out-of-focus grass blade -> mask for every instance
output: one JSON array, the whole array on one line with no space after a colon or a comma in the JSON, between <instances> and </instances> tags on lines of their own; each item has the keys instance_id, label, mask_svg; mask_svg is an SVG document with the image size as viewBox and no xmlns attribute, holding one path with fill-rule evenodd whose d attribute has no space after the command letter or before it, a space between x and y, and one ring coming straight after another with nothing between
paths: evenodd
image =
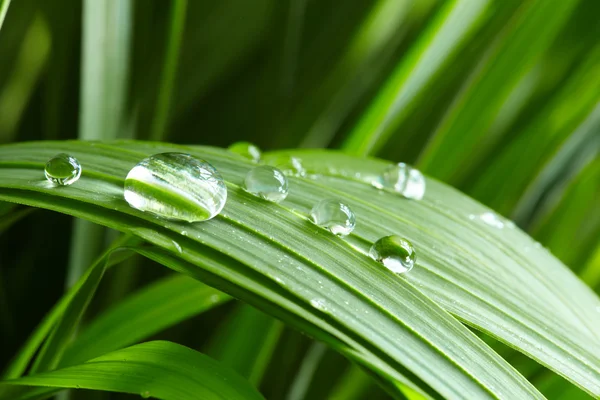
<instances>
[{"instance_id":1,"label":"out-of-focus grass blade","mask_svg":"<svg viewBox=\"0 0 600 400\"><path fill-rule=\"evenodd\" d=\"M282 323L250 306L241 303L236 310L230 314L222 327L213 335L213 339L206 352L207 354L233 369L249 380L254 386L258 387L269 363L283 329Z\"/></svg>"},{"instance_id":2,"label":"out-of-focus grass blade","mask_svg":"<svg viewBox=\"0 0 600 400\"><path fill-rule=\"evenodd\" d=\"M92 321L89 325L84 328L75 340L66 350L59 365L68 366L76 364L132 344L190 317L201 313L219 305L229 300L229 296L188 277L180 275L176 275L161 280L146 287L117 304Z\"/></svg>"},{"instance_id":3,"label":"out-of-focus grass blade","mask_svg":"<svg viewBox=\"0 0 600 400\"><path fill-rule=\"evenodd\" d=\"M40 15L36 14L25 36L11 74L7 84L0 93L0 142L9 142L13 140L19 123L29 100L38 82L50 52L51 38L46 21Z\"/></svg>"},{"instance_id":4,"label":"out-of-focus grass blade","mask_svg":"<svg viewBox=\"0 0 600 400\"><path fill-rule=\"evenodd\" d=\"M589 258L585 265L581 271L580 275L582 280L587 283L590 287L595 289L598 293L600 290L600 243L598 243L596 248Z\"/></svg>"},{"instance_id":5,"label":"out-of-focus grass blade","mask_svg":"<svg viewBox=\"0 0 600 400\"><path fill-rule=\"evenodd\" d=\"M434 75L438 73L450 56L473 31L476 26L481 22L481 17L489 4L489 0L454 0L446 3L432 22L421 34L418 40L396 68L342 147L348 152L361 155L372 154L385 145L386 141L400 121L410 109L411 103L421 92Z\"/></svg>"},{"instance_id":6,"label":"out-of-focus grass blade","mask_svg":"<svg viewBox=\"0 0 600 400\"><path fill-rule=\"evenodd\" d=\"M154 341L133 346L104 355L79 365L0 382L0 398L15 400L31 399L31 394L45 393L46 397L59 389L70 388L100 390L136 394L145 398L149 397L166 400L196 400L200 399L213 400L221 399L236 400L262 399L261 395L246 381L233 371L205 355L178 344L162 341ZM38 390L34 387L45 387Z\"/></svg>"},{"instance_id":7,"label":"out-of-focus grass blade","mask_svg":"<svg viewBox=\"0 0 600 400\"><path fill-rule=\"evenodd\" d=\"M475 197L504 214L509 214L529 187L537 182L537 176L545 170L560 155L562 151L573 143L580 140L584 143L589 137L593 138L596 133L599 109L600 91L600 46L597 46L589 55L586 61L577 67L559 92L551 100L544 109L488 166L474 183L471 192ZM525 157L523 154L523 149L532 149ZM593 122L592 128L586 127L589 120Z\"/></svg>"},{"instance_id":8,"label":"out-of-focus grass blade","mask_svg":"<svg viewBox=\"0 0 600 400\"><path fill-rule=\"evenodd\" d=\"M345 53L337 65L328 75L316 94L310 96L300 110L295 113L300 113L300 118L307 118L306 114L318 107L322 109L317 115L310 129L303 140L302 147L327 147L343 120L369 86L370 80L377 75L376 69L386 65L385 59L391 56L397 41L403 37L402 32L403 24L410 15L410 9L413 4L411 0L378 0L352 39ZM326 95L329 103L315 105L315 99L324 98ZM290 123L291 127L299 125L303 126L300 122Z\"/></svg>"},{"instance_id":9,"label":"out-of-focus grass blade","mask_svg":"<svg viewBox=\"0 0 600 400\"><path fill-rule=\"evenodd\" d=\"M83 38L82 43L80 109L79 122L79 139L87 140L114 139L121 136L125 120L128 116L125 111L128 87L131 28L132 0L83 0ZM67 289L74 284L103 249L105 229L83 220L74 220L73 230L66 284Z\"/></svg>"},{"instance_id":10,"label":"out-of-focus grass blade","mask_svg":"<svg viewBox=\"0 0 600 400\"><path fill-rule=\"evenodd\" d=\"M50 333L58 324L64 316L67 309L73 302L76 295L82 291L84 286L88 280L90 271L88 275L81 278L74 287L70 289L47 314L28 339L3 373L2 378L7 379L14 379L24 374L29 364L37 352L39 348ZM97 261L97 264L104 262L107 268L124 260L129 256L128 252L111 252L109 256L105 257ZM111 249L115 251L120 244L135 245L141 241L134 237L122 236ZM62 348L64 343L54 347ZM60 337L54 340L60 340Z\"/></svg>"},{"instance_id":11,"label":"out-of-focus grass blade","mask_svg":"<svg viewBox=\"0 0 600 400\"><path fill-rule=\"evenodd\" d=\"M531 230L532 234L541 242L551 250L553 254L559 258L577 272L581 271L584 263L596 248L600 235L600 159L598 157L584 168L581 172L570 184L561 198L557 201L555 205Z\"/></svg>"},{"instance_id":12,"label":"out-of-focus grass blade","mask_svg":"<svg viewBox=\"0 0 600 400\"><path fill-rule=\"evenodd\" d=\"M0 0L0 30L1 28L7 13L11 0Z\"/></svg>"},{"instance_id":13,"label":"out-of-focus grass blade","mask_svg":"<svg viewBox=\"0 0 600 400\"><path fill-rule=\"evenodd\" d=\"M0 204L0 234L17 222L34 211L36 210L28 207L26 208L16 209L17 207L8 203Z\"/></svg>"},{"instance_id":14,"label":"out-of-focus grass blade","mask_svg":"<svg viewBox=\"0 0 600 400\"><path fill-rule=\"evenodd\" d=\"M497 141L489 133L514 88L520 83L521 78L529 72L560 31L578 0L562 1L530 0L523 4L498 38L493 47L482 61L454 103L422 154L419 163L423 170L438 178L449 181L459 182L466 173L465 167L460 161L468 156L469 164L476 163L484 157Z\"/></svg>"},{"instance_id":15,"label":"out-of-focus grass blade","mask_svg":"<svg viewBox=\"0 0 600 400\"><path fill-rule=\"evenodd\" d=\"M159 140L165 138L169 114L171 107L173 91L180 52L182 37L185 23L187 4L187 0L172 0L170 23L166 53L164 59L164 63L154 116L150 138L153 140Z\"/></svg>"},{"instance_id":16,"label":"out-of-focus grass blade","mask_svg":"<svg viewBox=\"0 0 600 400\"><path fill-rule=\"evenodd\" d=\"M116 241L113 246L104 253L88 270L77 286L73 287L72 294L66 303L63 311L52 331L37 356L31 369L32 373L54 369L59 364L65 350L73 335L76 330L80 320L95 292L105 271L107 260L114 251L130 240L129 236L125 235Z\"/></svg>"}]
</instances>

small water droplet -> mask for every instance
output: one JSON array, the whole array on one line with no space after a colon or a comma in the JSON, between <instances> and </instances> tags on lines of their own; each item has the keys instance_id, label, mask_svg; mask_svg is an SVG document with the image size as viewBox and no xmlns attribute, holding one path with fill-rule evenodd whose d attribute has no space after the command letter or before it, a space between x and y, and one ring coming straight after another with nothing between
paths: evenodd
<instances>
[{"instance_id":1,"label":"small water droplet","mask_svg":"<svg viewBox=\"0 0 600 400\"><path fill-rule=\"evenodd\" d=\"M387 268L393 272L398 274L410 271L413 267L416 261L416 253L413 246L408 240L396 235L392 235L390 236L382 237L373 244L370 249L369 254L373 259L381 263Z\"/></svg>"},{"instance_id":2,"label":"small water droplet","mask_svg":"<svg viewBox=\"0 0 600 400\"><path fill-rule=\"evenodd\" d=\"M316 299L311 299L310 303L313 307L318 309L321 310L326 310L326 303L324 299L318 298Z\"/></svg>"},{"instance_id":3,"label":"small water droplet","mask_svg":"<svg viewBox=\"0 0 600 400\"><path fill-rule=\"evenodd\" d=\"M65 153L61 153L52 158L46 163L45 170L45 175L46 179L56 185L65 186L70 185L77 181L80 178L82 170L81 165L77 159Z\"/></svg>"},{"instance_id":4,"label":"small water droplet","mask_svg":"<svg viewBox=\"0 0 600 400\"><path fill-rule=\"evenodd\" d=\"M243 142L237 142L229 146L228 150L232 152L240 155L256 163L260 161L262 154L259 148L251 143L242 141Z\"/></svg>"},{"instance_id":5,"label":"small water droplet","mask_svg":"<svg viewBox=\"0 0 600 400\"><path fill-rule=\"evenodd\" d=\"M348 206L336 200L330 199L319 201L312 209L310 215L313 222L317 225L327 229L334 234L340 236L345 236L351 233L355 227L356 219L355 215Z\"/></svg>"},{"instance_id":6,"label":"small water droplet","mask_svg":"<svg viewBox=\"0 0 600 400\"><path fill-rule=\"evenodd\" d=\"M300 158L294 157L290 157L290 162L293 168L294 174L295 175L301 177L305 177L306 175L306 171L304 167Z\"/></svg>"},{"instance_id":7,"label":"small water droplet","mask_svg":"<svg viewBox=\"0 0 600 400\"><path fill-rule=\"evenodd\" d=\"M183 251L181 247L178 242L177 242L173 240L172 241L172 242L174 246L179 253L182 253Z\"/></svg>"},{"instance_id":8,"label":"small water droplet","mask_svg":"<svg viewBox=\"0 0 600 400\"><path fill-rule=\"evenodd\" d=\"M493 212L484 212L486 213L482 213L479 217L484 223L492 227L499 229L503 229L505 224L504 223L498 215Z\"/></svg>"},{"instance_id":9,"label":"small water droplet","mask_svg":"<svg viewBox=\"0 0 600 400\"><path fill-rule=\"evenodd\" d=\"M151 394L150 391L146 390L146 391L141 392L141 394L140 394L142 398L150 398Z\"/></svg>"},{"instance_id":10,"label":"small water droplet","mask_svg":"<svg viewBox=\"0 0 600 400\"><path fill-rule=\"evenodd\" d=\"M278 169L271 166L263 165L250 170L246 176L245 181L245 188L248 192L264 199L278 203L284 200L288 194L288 182L286 176Z\"/></svg>"},{"instance_id":11,"label":"small water droplet","mask_svg":"<svg viewBox=\"0 0 600 400\"><path fill-rule=\"evenodd\" d=\"M539 249L543 248L542 247L541 243L537 242L534 243L534 248Z\"/></svg>"},{"instance_id":12,"label":"small water droplet","mask_svg":"<svg viewBox=\"0 0 600 400\"><path fill-rule=\"evenodd\" d=\"M507 220L506 219L505 224L508 229L514 229L516 227L515 223L511 220Z\"/></svg>"},{"instance_id":13,"label":"small water droplet","mask_svg":"<svg viewBox=\"0 0 600 400\"><path fill-rule=\"evenodd\" d=\"M130 170L125 181L125 199L131 207L168 219L195 222L208 220L218 215L226 203L227 189L221 176L215 168L207 162L182 153L161 153L149 157L143 160Z\"/></svg>"},{"instance_id":14,"label":"small water droplet","mask_svg":"<svg viewBox=\"0 0 600 400\"><path fill-rule=\"evenodd\" d=\"M411 167L404 163L398 163L387 168L380 177L373 182L373 185L378 188L388 188L398 193L407 198L417 200L421 200L425 193L426 186L425 179L421 172Z\"/></svg>"}]
</instances>

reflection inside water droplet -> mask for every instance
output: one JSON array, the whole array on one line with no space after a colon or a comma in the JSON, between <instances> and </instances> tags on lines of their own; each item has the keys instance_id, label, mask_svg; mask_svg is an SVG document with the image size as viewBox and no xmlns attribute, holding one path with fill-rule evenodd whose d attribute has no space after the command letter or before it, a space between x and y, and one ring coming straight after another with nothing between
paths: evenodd
<instances>
[{"instance_id":1,"label":"reflection inside water droplet","mask_svg":"<svg viewBox=\"0 0 600 400\"><path fill-rule=\"evenodd\" d=\"M398 163L398 164L390 166L373 182L373 185L378 188L385 188L390 189L398 193L407 198L417 200L421 200L425 194L426 184L425 179L421 172L411 167L404 163Z\"/></svg>"},{"instance_id":2,"label":"reflection inside water droplet","mask_svg":"<svg viewBox=\"0 0 600 400\"><path fill-rule=\"evenodd\" d=\"M77 159L65 153L61 153L52 158L46 163L45 170L45 175L46 179L56 185L64 186L71 185L79 179L82 171L81 165Z\"/></svg>"},{"instance_id":3,"label":"reflection inside water droplet","mask_svg":"<svg viewBox=\"0 0 600 400\"><path fill-rule=\"evenodd\" d=\"M229 146L228 150L232 152L240 155L256 163L260 161L262 154L259 148L251 143L247 142L237 142Z\"/></svg>"},{"instance_id":4,"label":"reflection inside water droplet","mask_svg":"<svg viewBox=\"0 0 600 400\"><path fill-rule=\"evenodd\" d=\"M274 167L265 165L251 169L245 177L245 190L254 195L273 202L281 202L288 196L288 182L286 176L278 169Z\"/></svg>"},{"instance_id":5,"label":"reflection inside water droplet","mask_svg":"<svg viewBox=\"0 0 600 400\"><path fill-rule=\"evenodd\" d=\"M194 222L208 220L218 215L224 206L227 198L227 189L221 176L215 168L207 162L182 153L161 153L149 157L143 160L130 170L125 181L125 199L132 207L164 218Z\"/></svg>"},{"instance_id":6,"label":"reflection inside water droplet","mask_svg":"<svg viewBox=\"0 0 600 400\"><path fill-rule=\"evenodd\" d=\"M393 272L399 274L410 271L413 267L416 261L416 253L413 246L408 240L396 235L392 235L390 236L382 237L373 244L370 249L369 254L373 259L381 263L387 268Z\"/></svg>"},{"instance_id":7,"label":"reflection inside water droplet","mask_svg":"<svg viewBox=\"0 0 600 400\"><path fill-rule=\"evenodd\" d=\"M319 202L313 207L310 214L313 222L317 225L327 229L334 234L340 236L345 236L351 233L355 226L356 216L348 206L336 200L331 199L327 199Z\"/></svg>"}]
</instances>

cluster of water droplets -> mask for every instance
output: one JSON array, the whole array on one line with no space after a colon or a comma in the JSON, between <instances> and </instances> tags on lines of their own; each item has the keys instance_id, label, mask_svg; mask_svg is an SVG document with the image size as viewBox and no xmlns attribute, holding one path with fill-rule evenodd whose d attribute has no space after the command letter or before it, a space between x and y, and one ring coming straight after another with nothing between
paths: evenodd
<instances>
[{"instance_id":1,"label":"cluster of water droplets","mask_svg":"<svg viewBox=\"0 0 600 400\"><path fill-rule=\"evenodd\" d=\"M142 160L131 169L125 179L124 198L131 207L169 220L193 222L205 221L213 218L221 212L227 200L227 188L220 173L208 162L188 154L171 152L152 155ZM267 165L259 165L249 170L244 181L244 187L247 192L266 200L278 203L286 199L289 192L288 176L308 177L300 158L285 156L276 163L278 167ZM355 229L356 215L348 205L336 199L324 199L315 204L310 213L310 220L316 225L340 237L347 236ZM379 239L370 247L369 256L395 273L404 273L412 268L416 259L415 250L409 241L398 236L387 236ZM425 192L425 179L420 172L403 163L399 163L386 168L373 184L378 189L390 189L409 199L421 200ZM52 184L63 186L72 184L78 180L82 171L81 164L72 156L62 153L49 160L45 169L45 176ZM262 155L259 148L249 142L239 142L229 146L229 151L260 164ZM183 248L173 240L173 248L181 254ZM492 218L481 216L482 220L487 223Z\"/></svg>"}]
</instances>

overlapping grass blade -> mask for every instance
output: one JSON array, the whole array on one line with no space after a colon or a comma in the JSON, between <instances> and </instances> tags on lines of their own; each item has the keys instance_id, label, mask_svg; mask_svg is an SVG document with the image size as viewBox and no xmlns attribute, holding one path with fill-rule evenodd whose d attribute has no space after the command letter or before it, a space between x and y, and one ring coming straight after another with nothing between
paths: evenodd
<instances>
[{"instance_id":1,"label":"overlapping grass blade","mask_svg":"<svg viewBox=\"0 0 600 400\"><path fill-rule=\"evenodd\" d=\"M246 381L233 371L204 355L178 344L162 341L155 341L137 345L113 352L75 366L27 376L13 380L0 382L0 398L4 399L19 400L35 398L45 398L57 391L57 389L70 388L100 390L136 394L146 398L150 397L166 400L228 399L235 400L262 399L263 397Z\"/></svg>"},{"instance_id":2,"label":"overlapping grass blade","mask_svg":"<svg viewBox=\"0 0 600 400\"><path fill-rule=\"evenodd\" d=\"M489 3L489 0L454 0L446 3L429 27L421 33L419 40L415 43L409 54L403 58L344 144L344 149L353 154L363 155L374 154L383 147L402 117L405 117L414 99L418 96L435 74L439 72L452 53L457 50L461 43L482 20L481 18Z\"/></svg>"},{"instance_id":3,"label":"overlapping grass blade","mask_svg":"<svg viewBox=\"0 0 600 400\"><path fill-rule=\"evenodd\" d=\"M521 293L507 293L504 287L497 287L507 275L532 278L536 284L529 288L546 301L548 281L533 272L536 258L513 260L515 244L527 239L518 231L505 236L451 217L432 200L444 199L448 207L476 212L486 209L443 185L431 181L429 202L408 202L386 193L374 197L370 207L357 200L357 192L362 198L370 186L350 180L323 176L317 180L292 178L290 199L281 205L264 202L237 188L251 164L225 151L208 148L192 148L134 142L111 145L92 143L56 143L8 145L0 149L0 198L64 212L134 234L169 251L161 253L159 261L251 303L322 340L389 379L447 398L506 396L529 398L539 396L523 378L471 333L421 293L422 289L470 324L503 336L508 326L515 335L523 333L522 343L511 337L519 349L544 356L547 363L593 393L597 392L597 359L588 353L597 345L586 330L593 319L582 321L581 312L574 313L562 295L538 309L527 303L525 316L513 303L524 300ZM220 216L208 222L194 225L158 220L128 207L122 197L122 181L129 168L147 154L166 151L186 151L211 161L229 181L229 202ZM406 234L417 246L420 256L419 272L401 280L356 250L375 237L389 232ZM334 195L348 200L358 213L360 228L347 242L311 225L301 213L317 199ZM87 167L78 184L57 190L44 183L40 170L48 155L59 148L79 158ZM308 166L321 162L317 171L325 173L353 166L368 174L387 165L381 162L347 158L331 153L302 153ZM553 306L552 316L563 328L540 333L534 327L527 331L512 319L541 317ZM492 307L480 299L481 291L476 285L493 286ZM536 353L529 339L533 333L549 340ZM582 288L567 275L559 289ZM598 299L582 291L578 298L590 304ZM171 249L174 239L184 248L182 254ZM556 262L549 256L534 255L545 262ZM469 258L474 250L488 252L486 257L476 254ZM450 223L453 234L439 228ZM441 277L455 271L459 277ZM381 209L396 210L397 217ZM142 253L157 258L156 251ZM562 329L572 329L567 338Z\"/></svg>"},{"instance_id":4,"label":"overlapping grass blade","mask_svg":"<svg viewBox=\"0 0 600 400\"><path fill-rule=\"evenodd\" d=\"M144 288L125 299L96 318L80 332L75 340L66 350L60 364L62 366L74 365L135 343L179 322L208 310L230 300L230 296L184 276L178 275L163 279Z\"/></svg>"},{"instance_id":5,"label":"overlapping grass blade","mask_svg":"<svg viewBox=\"0 0 600 400\"><path fill-rule=\"evenodd\" d=\"M245 304L241 304L228 318L215 334L206 353L226 365L229 366L246 378L255 386L259 386L283 330L283 324L269 316Z\"/></svg>"}]
</instances>

